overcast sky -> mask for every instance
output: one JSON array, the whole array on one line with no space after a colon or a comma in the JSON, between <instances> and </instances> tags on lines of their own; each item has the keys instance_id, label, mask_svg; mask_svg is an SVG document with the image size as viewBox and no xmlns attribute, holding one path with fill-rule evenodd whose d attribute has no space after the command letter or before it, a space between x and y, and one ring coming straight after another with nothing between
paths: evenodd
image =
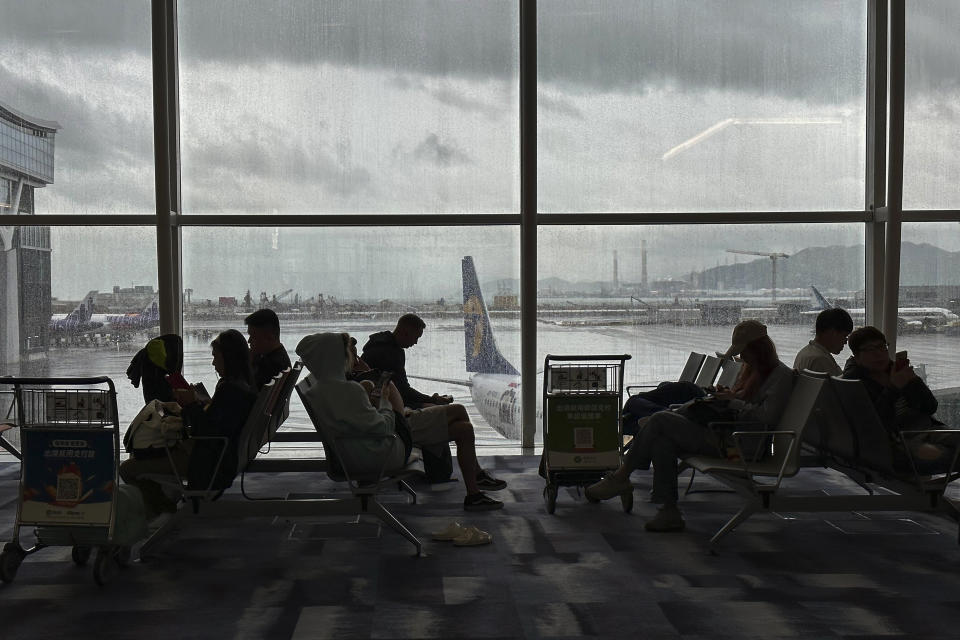
<instances>
[{"instance_id":1,"label":"overcast sky","mask_svg":"<svg viewBox=\"0 0 960 640\"><path fill-rule=\"evenodd\" d=\"M513 1L181 2L179 20L183 209L190 213L512 212L519 208L517 3ZM865 3L836 1L611 2L539 2L539 199L541 211L857 210L863 206ZM39 213L153 213L154 205L149 1L0 2L0 102L63 126L56 139L56 182L37 194ZM485 279L517 277L518 234L515 229L463 228L436 230L395 228L356 230L185 230L184 285L206 296L295 288L309 295L325 290L344 298L429 297L458 289L460 256L473 253ZM613 249L620 254L622 277L639 270L639 242L647 239L650 278L678 276L733 259L725 248L792 252L807 246L862 244L861 225L822 226L541 229L540 274L575 280L610 278ZM908 5L906 207L956 207L960 121L960 3L945 0ZM156 282L152 230L57 232L54 239L54 296L77 297L92 288ZM956 225L905 229L906 237L960 250Z\"/></svg>"}]
</instances>

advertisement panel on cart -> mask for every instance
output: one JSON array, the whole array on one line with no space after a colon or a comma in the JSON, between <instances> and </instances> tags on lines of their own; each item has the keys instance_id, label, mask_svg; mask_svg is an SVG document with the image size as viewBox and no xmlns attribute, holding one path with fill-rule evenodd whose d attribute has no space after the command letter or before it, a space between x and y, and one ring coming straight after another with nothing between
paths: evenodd
<instances>
[{"instance_id":1,"label":"advertisement panel on cart","mask_svg":"<svg viewBox=\"0 0 960 640\"><path fill-rule=\"evenodd\" d=\"M51 429L28 429L23 432L23 463L20 503L20 524L98 525L109 525L115 488L113 441L113 433L109 430Z\"/></svg>"}]
</instances>

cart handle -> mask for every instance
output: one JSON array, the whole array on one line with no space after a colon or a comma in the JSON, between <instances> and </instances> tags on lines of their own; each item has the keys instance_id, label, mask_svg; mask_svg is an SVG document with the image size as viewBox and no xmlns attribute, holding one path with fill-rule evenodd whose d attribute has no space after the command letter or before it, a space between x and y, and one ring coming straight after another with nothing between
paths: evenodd
<instances>
[{"instance_id":1,"label":"cart handle","mask_svg":"<svg viewBox=\"0 0 960 640\"><path fill-rule=\"evenodd\" d=\"M629 360L633 358L630 354L608 355L554 355L548 354L545 358L545 362L553 360L576 361L588 361L611 360Z\"/></svg>"},{"instance_id":2,"label":"cart handle","mask_svg":"<svg viewBox=\"0 0 960 640\"><path fill-rule=\"evenodd\" d=\"M29 385L62 385L79 384L83 385L107 383L111 389L114 389L114 384L111 378L107 376L85 377L30 377L0 376L0 384Z\"/></svg>"}]
</instances>

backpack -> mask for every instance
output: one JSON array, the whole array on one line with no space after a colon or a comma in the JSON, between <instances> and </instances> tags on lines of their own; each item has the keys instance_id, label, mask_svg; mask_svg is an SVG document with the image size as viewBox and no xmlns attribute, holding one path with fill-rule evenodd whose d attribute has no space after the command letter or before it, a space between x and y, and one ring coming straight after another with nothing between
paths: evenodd
<instances>
[{"instance_id":1,"label":"backpack","mask_svg":"<svg viewBox=\"0 0 960 640\"><path fill-rule=\"evenodd\" d=\"M429 447L423 447L421 451L425 476L428 482L433 483L447 482L451 478L453 471L453 464L451 450L448 442L441 445L432 445Z\"/></svg>"},{"instance_id":2,"label":"backpack","mask_svg":"<svg viewBox=\"0 0 960 640\"><path fill-rule=\"evenodd\" d=\"M163 403L158 400L152 400L143 407L128 427L123 439L124 449L135 457L150 457L163 452L163 448L175 445L183 437L183 421L179 414L181 408L174 402Z\"/></svg>"}]
</instances>

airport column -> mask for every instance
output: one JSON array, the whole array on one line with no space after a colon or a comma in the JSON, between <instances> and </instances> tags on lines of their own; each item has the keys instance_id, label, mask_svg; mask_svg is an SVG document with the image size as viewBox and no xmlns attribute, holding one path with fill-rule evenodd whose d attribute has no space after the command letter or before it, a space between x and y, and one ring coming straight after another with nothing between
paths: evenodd
<instances>
[{"instance_id":1,"label":"airport column","mask_svg":"<svg viewBox=\"0 0 960 640\"><path fill-rule=\"evenodd\" d=\"M19 319L19 269L16 250L13 243L14 227L3 227L2 239L2 247L0 247L0 260L2 260L3 286L0 318L3 328L0 332L0 363L15 363L19 361L20 326Z\"/></svg>"},{"instance_id":2,"label":"airport column","mask_svg":"<svg viewBox=\"0 0 960 640\"><path fill-rule=\"evenodd\" d=\"M532 453L536 429L536 407L538 392L536 386L537 354L537 161L537 127L536 0L520 0L520 149L521 263L520 307L521 311L521 379L522 435L521 446Z\"/></svg>"},{"instance_id":3,"label":"airport column","mask_svg":"<svg viewBox=\"0 0 960 640\"><path fill-rule=\"evenodd\" d=\"M155 176L160 333L180 333L182 324L180 292L180 229L175 217L181 209L179 170L179 129L176 14L177 8L175 0L152 0L152 41L154 120Z\"/></svg>"},{"instance_id":4,"label":"airport column","mask_svg":"<svg viewBox=\"0 0 960 640\"><path fill-rule=\"evenodd\" d=\"M888 21L887 1L868 2L867 67L865 181L865 209L873 218L865 223L865 323L877 327L882 325L884 291L886 200L887 56Z\"/></svg>"},{"instance_id":5,"label":"airport column","mask_svg":"<svg viewBox=\"0 0 960 640\"><path fill-rule=\"evenodd\" d=\"M887 184L887 211L884 280L883 321L882 330L887 338L892 359L896 351L900 272L902 203L903 183L905 51L905 9L903 0L890 0L889 28L890 32L890 55L889 118Z\"/></svg>"}]
</instances>

